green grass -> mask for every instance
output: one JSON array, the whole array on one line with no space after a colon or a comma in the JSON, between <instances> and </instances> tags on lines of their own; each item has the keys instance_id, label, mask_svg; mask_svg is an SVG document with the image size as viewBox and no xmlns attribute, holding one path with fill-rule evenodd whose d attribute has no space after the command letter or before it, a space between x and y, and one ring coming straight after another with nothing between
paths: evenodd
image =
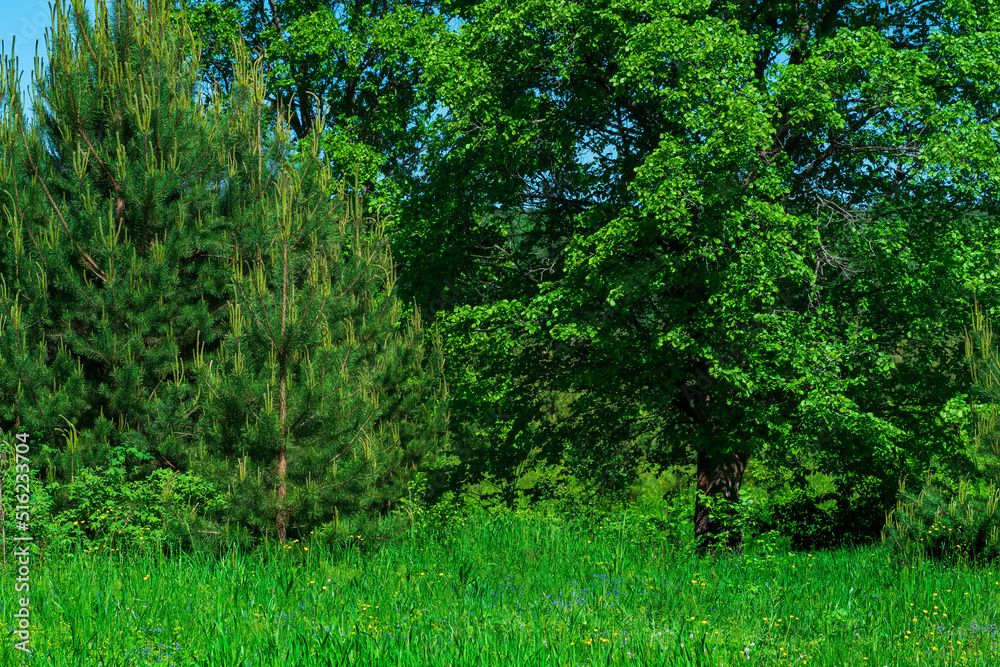
<instances>
[{"instance_id":1,"label":"green grass","mask_svg":"<svg viewBox=\"0 0 1000 667\"><path fill-rule=\"evenodd\" d=\"M0 664L81 665L365 665L999 665L1000 643L995 614L1000 602L1000 568L947 568L929 561L904 568L882 549L844 550L822 554L774 553L774 544L760 543L745 556L701 559L663 540L642 538L623 518L574 527L528 514L457 522L449 530L419 534L388 548L368 552L356 547L336 552L294 544L278 553L220 557L140 557L105 551L71 554L32 563L32 656L0 646ZM4 627L11 627L15 596L12 566L1 577Z\"/></svg>"}]
</instances>

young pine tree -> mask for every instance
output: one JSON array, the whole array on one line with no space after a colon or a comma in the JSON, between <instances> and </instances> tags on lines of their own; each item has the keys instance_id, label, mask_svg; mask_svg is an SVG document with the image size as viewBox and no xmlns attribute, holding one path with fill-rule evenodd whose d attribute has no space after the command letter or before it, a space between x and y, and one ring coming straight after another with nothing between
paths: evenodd
<instances>
[{"instance_id":1,"label":"young pine tree","mask_svg":"<svg viewBox=\"0 0 1000 667\"><path fill-rule=\"evenodd\" d=\"M966 332L966 356L971 366L972 377L977 393L988 401L985 408L978 407L970 398L971 412L976 433L975 438L979 480L961 479L957 494L950 494L929 472L919 495L908 494L902 488L896 509L888 518L883 537L891 540L900 552L903 563L926 554L939 558L979 561L991 561L1000 558L1000 440L997 433L997 410L1000 403L1000 359L994 346L991 326L976 302L973 313L973 330Z\"/></svg>"},{"instance_id":2,"label":"young pine tree","mask_svg":"<svg viewBox=\"0 0 1000 667\"><path fill-rule=\"evenodd\" d=\"M419 316L401 322L401 304L394 295L395 271L381 223L365 224L358 200L346 201L342 183L334 202L332 173L318 155L318 136L300 143L294 164L289 158L291 137L280 113L273 140L267 141L252 129L263 127L263 93L260 63L250 64L244 46L237 43L237 80L247 94L229 110L250 142L228 160L227 188L219 207L233 217L231 300L228 309L229 331L214 360L198 357L194 369L202 380L205 405L204 456L195 464L201 475L228 487L232 510L228 518L284 542L290 534L303 535L326 524L328 533L358 532L364 523L380 518L403 496L418 464L438 454L445 442L447 415L440 340L429 356L425 353Z\"/></svg>"},{"instance_id":3,"label":"young pine tree","mask_svg":"<svg viewBox=\"0 0 1000 667\"><path fill-rule=\"evenodd\" d=\"M0 179L4 232L0 237L0 310L4 315L0 341L0 434L26 430L40 436L51 475L68 479L81 467L105 467L112 455L170 468L181 466L184 452L196 443L196 388L185 372L199 347L213 351L223 330L228 301L225 232L232 228L217 206L238 130L220 108L199 103L198 46L184 23L172 27L166 0L113 0L111 10L100 0L92 23L82 0L56 1L47 68L35 73L33 119L27 121L17 85L16 62L6 59L2 65L3 121L0 131Z\"/></svg>"},{"instance_id":4,"label":"young pine tree","mask_svg":"<svg viewBox=\"0 0 1000 667\"><path fill-rule=\"evenodd\" d=\"M973 380L981 396L989 401L988 407L980 410L970 401L975 422L977 452L980 456L980 466L988 481L995 489L1000 483L1000 436L997 432L997 414L1000 403L1000 357L993 343L993 334L991 324L981 311L976 303L974 312L972 333L966 332L966 356L970 361Z\"/></svg>"}]
</instances>

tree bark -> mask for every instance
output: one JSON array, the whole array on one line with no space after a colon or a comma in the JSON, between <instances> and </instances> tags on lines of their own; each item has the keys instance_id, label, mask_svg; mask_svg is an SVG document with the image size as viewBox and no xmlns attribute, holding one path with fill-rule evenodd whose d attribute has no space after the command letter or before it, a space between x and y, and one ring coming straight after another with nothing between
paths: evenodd
<instances>
[{"instance_id":1,"label":"tree bark","mask_svg":"<svg viewBox=\"0 0 1000 667\"><path fill-rule=\"evenodd\" d=\"M714 455L710 457L703 452L699 452L697 460L697 492L695 510L695 537L705 537L703 553L707 552L719 544L719 534L731 526L732 510L717 506L713 511L702 500L703 496L735 503L739 503L739 491L749 456L743 452L734 452ZM743 536L741 531L733 529L726 540L725 546L727 550L741 554L743 550Z\"/></svg>"},{"instance_id":2,"label":"tree bark","mask_svg":"<svg viewBox=\"0 0 1000 667\"><path fill-rule=\"evenodd\" d=\"M277 474L279 480L277 490L277 494L279 501L279 506L276 517L276 525L277 539L280 545L285 542L287 535L288 512L284 505L285 498L287 494L287 490L285 481L287 470L286 448L283 443L279 450L277 465Z\"/></svg>"}]
</instances>

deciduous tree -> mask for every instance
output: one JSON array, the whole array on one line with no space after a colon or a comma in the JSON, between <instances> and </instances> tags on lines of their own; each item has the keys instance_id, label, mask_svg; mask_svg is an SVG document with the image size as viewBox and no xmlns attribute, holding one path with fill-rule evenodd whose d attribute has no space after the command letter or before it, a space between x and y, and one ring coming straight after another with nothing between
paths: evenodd
<instances>
[{"instance_id":1,"label":"deciduous tree","mask_svg":"<svg viewBox=\"0 0 1000 667\"><path fill-rule=\"evenodd\" d=\"M426 184L401 214L419 239L423 226L449 227L447 210L457 183L476 183L462 196L512 207L532 192L547 220L541 231L557 243L557 262L513 299L456 310L444 332L475 332L550 348L570 371L554 377L554 387L585 391L574 408L591 420L583 439L598 445L612 402L638 407L621 418L640 431L648 424L639 406L669 424L662 446L680 431L697 451L699 491L735 501L747 463L763 451L836 453L848 473L891 477L908 456L918 462L955 442L943 420L965 386L906 384L913 375L940 376L940 344L960 332L972 287L984 290L983 302L996 305L995 226L966 212L997 215L996 78L1000 56L993 35L998 13L945 2L917 6L827 3L813 5L615 2L602 5L495 2L462 3L468 19L460 34L423 52L426 82L456 114L453 130L431 149ZM711 536L719 526L699 501L694 520L697 534ZM512 356L493 367L497 376L534 372ZM922 353L906 355L908 368L897 368L891 356L913 339ZM587 144L599 159L583 165L576 152ZM456 227L472 228L474 206ZM872 211L865 221L853 212L859 204ZM522 177L514 189L506 176L514 170ZM559 172L559 191L545 177ZM620 440L604 441L606 453Z\"/></svg>"}]
</instances>

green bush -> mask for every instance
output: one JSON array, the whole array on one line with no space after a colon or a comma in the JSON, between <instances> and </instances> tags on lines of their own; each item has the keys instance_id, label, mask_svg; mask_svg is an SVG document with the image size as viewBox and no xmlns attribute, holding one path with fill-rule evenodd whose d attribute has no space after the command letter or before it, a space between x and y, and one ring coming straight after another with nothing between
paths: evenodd
<instances>
[{"instance_id":1,"label":"green bush","mask_svg":"<svg viewBox=\"0 0 1000 667\"><path fill-rule=\"evenodd\" d=\"M789 538L792 548L800 550L813 550L834 547L838 541L834 514L821 508L821 504L830 499L827 495L813 496L801 491L794 498L774 506L770 525L772 529Z\"/></svg>"},{"instance_id":2,"label":"green bush","mask_svg":"<svg viewBox=\"0 0 1000 667\"><path fill-rule=\"evenodd\" d=\"M158 550L204 547L224 540L225 530L207 518L224 508L225 501L210 484L191 473L156 469L142 479L130 480L126 472L124 448L115 448L111 464L105 469L83 469L69 482L53 481L35 488L32 511L36 527L36 538L48 549L59 551L79 545L85 549Z\"/></svg>"}]
</instances>

